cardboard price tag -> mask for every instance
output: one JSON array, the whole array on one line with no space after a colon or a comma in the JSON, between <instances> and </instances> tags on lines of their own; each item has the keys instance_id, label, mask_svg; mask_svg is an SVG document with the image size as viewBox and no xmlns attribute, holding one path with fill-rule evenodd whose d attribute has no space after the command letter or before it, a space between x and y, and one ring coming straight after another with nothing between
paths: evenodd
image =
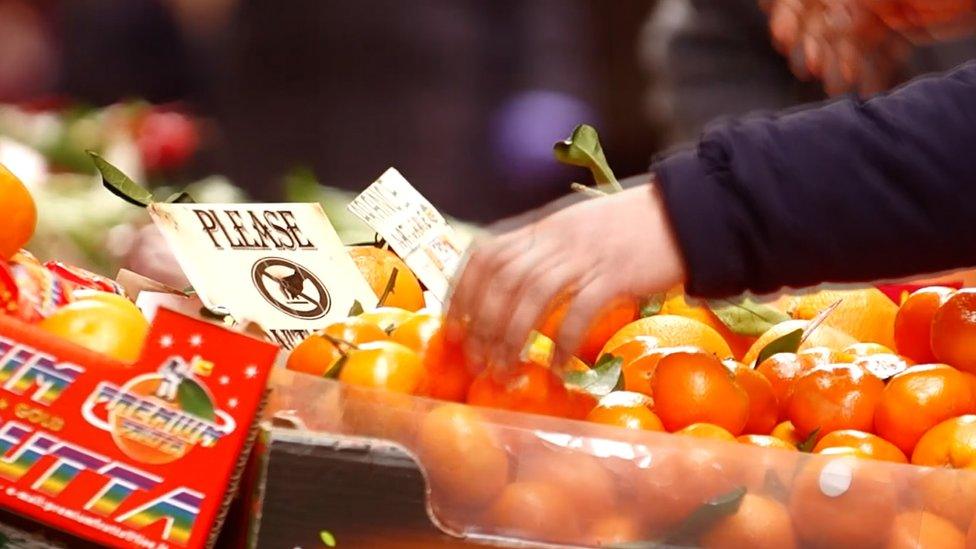
<instances>
[{"instance_id":1,"label":"cardboard price tag","mask_svg":"<svg viewBox=\"0 0 976 549\"><path fill-rule=\"evenodd\" d=\"M227 495L261 400L278 347L168 310L158 311L139 362L127 365L74 345L0 314L0 506L40 522L109 547L141 547L149 549L200 548L211 545L226 504Z\"/></svg>"},{"instance_id":2,"label":"cardboard price tag","mask_svg":"<svg viewBox=\"0 0 976 549\"><path fill-rule=\"evenodd\" d=\"M384 238L429 290L442 302L449 291L450 280L460 263L464 252L464 247L458 235L439 212L394 168L390 168L348 205L348 209Z\"/></svg>"},{"instance_id":3,"label":"cardboard price tag","mask_svg":"<svg viewBox=\"0 0 976 549\"><path fill-rule=\"evenodd\" d=\"M152 218L163 233L184 271L203 303L210 309L224 309L239 322L252 321L258 324L277 342L290 350L311 332L346 317L355 300L367 308L375 306L378 299L351 259L319 204L167 204L157 203L148 207Z\"/></svg>"}]
</instances>

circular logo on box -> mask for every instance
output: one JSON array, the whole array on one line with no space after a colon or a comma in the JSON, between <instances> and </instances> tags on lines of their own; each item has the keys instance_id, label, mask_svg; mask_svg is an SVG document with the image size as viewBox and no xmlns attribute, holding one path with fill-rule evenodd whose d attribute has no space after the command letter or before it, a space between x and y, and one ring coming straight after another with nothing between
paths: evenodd
<instances>
[{"instance_id":1,"label":"circular logo on box","mask_svg":"<svg viewBox=\"0 0 976 549\"><path fill-rule=\"evenodd\" d=\"M323 283L312 273L301 265L286 259L274 257L259 259L252 268L252 279L258 292L273 306L284 313L297 318L310 320L323 317L330 310L331 298Z\"/></svg>"}]
</instances>

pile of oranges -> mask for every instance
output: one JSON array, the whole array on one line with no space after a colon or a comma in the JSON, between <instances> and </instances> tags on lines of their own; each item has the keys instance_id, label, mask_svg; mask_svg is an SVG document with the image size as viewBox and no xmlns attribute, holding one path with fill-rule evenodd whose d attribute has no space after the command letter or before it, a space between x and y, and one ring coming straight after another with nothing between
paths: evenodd
<instances>
[{"instance_id":1,"label":"pile of oranges","mask_svg":"<svg viewBox=\"0 0 976 549\"><path fill-rule=\"evenodd\" d=\"M646 467L568 451L540 457L538 444L521 446L517 436L496 427L476 408L455 404L434 406L420 424L390 435L416 449L443 508L465 513L497 534L514 534L557 543L584 542L598 545L640 540L664 540L709 501L742 486L735 512L710 521L693 542L712 547L874 546L963 547L976 509L976 481L940 470L976 468L976 344L976 296L976 290L929 287L914 292L899 306L873 288L786 298L772 304L793 316L757 336L732 333L709 309L674 289L656 314L639 318L636 308L603 316L617 321L614 331L600 324L589 333L587 354L558 370L548 363L553 342L535 333L518 364L479 373L467 369L462 350L447 341L441 316L387 307L337 323L298 346L287 364L290 369L335 377L348 383L475 405L582 420L634 430L671 432L683 436L663 444ZM575 373L619 376L611 391L593 392ZM798 330L804 334L793 347L771 354L766 349ZM911 473L873 461L923 465ZM718 441L735 442L765 450L732 450ZM840 469L838 494L824 481ZM833 298L853 300L857 308L838 306ZM866 328L864 310L876 313Z\"/></svg>"}]
</instances>

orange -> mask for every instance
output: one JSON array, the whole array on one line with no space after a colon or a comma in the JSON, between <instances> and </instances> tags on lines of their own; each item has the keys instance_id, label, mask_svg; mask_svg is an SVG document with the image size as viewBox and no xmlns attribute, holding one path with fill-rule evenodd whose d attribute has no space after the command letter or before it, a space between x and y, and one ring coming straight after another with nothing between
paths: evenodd
<instances>
[{"instance_id":1,"label":"orange","mask_svg":"<svg viewBox=\"0 0 976 549\"><path fill-rule=\"evenodd\" d=\"M588 413L585 420L597 423L612 425L629 429L639 429L655 431L663 431L664 427L661 421L651 410L652 401L644 394L625 391L617 391L609 394L600 399L599 404Z\"/></svg>"},{"instance_id":2,"label":"orange","mask_svg":"<svg viewBox=\"0 0 976 549\"><path fill-rule=\"evenodd\" d=\"M767 497L747 493L743 498L736 512L722 517L701 537L701 547L708 549L742 548L765 549L790 549L798 546L790 514L782 503Z\"/></svg>"},{"instance_id":3,"label":"orange","mask_svg":"<svg viewBox=\"0 0 976 549\"><path fill-rule=\"evenodd\" d=\"M800 351L815 347L825 347L834 351L839 351L853 343L857 343L855 339L846 333L821 323L800 346ZM771 342L785 335L798 329L803 330L808 324L808 320L788 320L775 325L760 336L743 357L742 362L748 365L753 364L762 350Z\"/></svg>"},{"instance_id":4,"label":"orange","mask_svg":"<svg viewBox=\"0 0 976 549\"><path fill-rule=\"evenodd\" d=\"M459 404L447 404L431 410L423 419L418 433L417 444L418 455L432 485L434 504L442 503L467 507L479 507L488 503L502 492L508 482L509 470L509 459L494 431L481 417L475 409Z\"/></svg>"},{"instance_id":5,"label":"orange","mask_svg":"<svg viewBox=\"0 0 976 549\"><path fill-rule=\"evenodd\" d=\"M859 342L850 345L840 351L835 357L835 361L848 363L853 362L856 358L881 354L893 354L892 349L877 343L863 343Z\"/></svg>"},{"instance_id":6,"label":"orange","mask_svg":"<svg viewBox=\"0 0 976 549\"><path fill-rule=\"evenodd\" d=\"M727 430L734 436L741 434L749 416L749 398L747 392L734 382L733 376L717 358L707 353L681 353L668 354L660 359L652 380L655 411L668 431L676 431L694 423L712 423Z\"/></svg>"},{"instance_id":7,"label":"orange","mask_svg":"<svg viewBox=\"0 0 976 549\"><path fill-rule=\"evenodd\" d=\"M566 451L550 450L541 448L520 457L515 481L547 483L562 490L575 508L580 512L580 516L586 518L599 516L615 508L617 497L617 490L614 477L603 465L601 460L578 450Z\"/></svg>"},{"instance_id":8,"label":"orange","mask_svg":"<svg viewBox=\"0 0 976 549\"><path fill-rule=\"evenodd\" d=\"M810 460L804 465L794 481L789 498L789 508L801 545L814 547L880 547L886 542L895 516L897 503L897 489L890 469L852 455L841 455L828 458L821 456Z\"/></svg>"},{"instance_id":9,"label":"orange","mask_svg":"<svg viewBox=\"0 0 976 549\"><path fill-rule=\"evenodd\" d=\"M909 369L912 364L910 361L896 354L886 354L881 353L855 357L852 362L864 368L867 372L884 381L889 379Z\"/></svg>"},{"instance_id":10,"label":"orange","mask_svg":"<svg viewBox=\"0 0 976 549\"><path fill-rule=\"evenodd\" d=\"M964 469L976 468L976 415L970 414L948 419L936 425L930 429L918 440L911 457L911 463L918 465Z\"/></svg>"},{"instance_id":11,"label":"orange","mask_svg":"<svg viewBox=\"0 0 976 549\"><path fill-rule=\"evenodd\" d=\"M445 400L464 401L473 377L467 368L462 348L459 344L449 342L444 336L443 319L437 315L418 313L398 326L390 335L393 340L419 353L426 373L422 386L418 388L417 394Z\"/></svg>"},{"instance_id":12,"label":"orange","mask_svg":"<svg viewBox=\"0 0 976 549\"><path fill-rule=\"evenodd\" d=\"M598 404L597 398L585 391L571 386L567 386L568 395L569 411L566 417L573 419L581 420L585 419L588 415Z\"/></svg>"},{"instance_id":13,"label":"orange","mask_svg":"<svg viewBox=\"0 0 976 549\"><path fill-rule=\"evenodd\" d=\"M908 463L906 455L892 443L874 434L849 429L830 432L821 438L813 449L814 453L820 453L827 448L846 447L854 448L866 458L899 463Z\"/></svg>"},{"instance_id":14,"label":"orange","mask_svg":"<svg viewBox=\"0 0 976 549\"><path fill-rule=\"evenodd\" d=\"M527 344L523 351L523 355L524 359L530 362L534 362L542 366L551 367L552 358L554 353L555 345L551 339L537 332L533 332L530 336ZM565 371L585 371L591 368L576 356L571 356L566 363L559 366Z\"/></svg>"},{"instance_id":15,"label":"orange","mask_svg":"<svg viewBox=\"0 0 976 549\"><path fill-rule=\"evenodd\" d=\"M797 435L794 425L789 421L783 421L775 426L770 435L784 441L795 447L804 441Z\"/></svg>"},{"instance_id":16,"label":"orange","mask_svg":"<svg viewBox=\"0 0 976 549\"><path fill-rule=\"evenodd\" d=\"M639 305L636 299L622 297L614 300L605 307L596 317L587 331L579 348L574 352L583 360L590 363L595 361L610 338L620 329L637 318L639 311ZM550 339L556 339L561 326L571 301L567 299L559 299L555 307L547 314L538 331Z\"/></svg>"},{"instance_id":17,"label":"orange","mask_svg":"<svg viewBox=\"0 0 976 549\"><path fill-rule=\"evenodd\" d=\"M286 365L288 369L318 376L323 376L330 371L339 359L354 347L341 343L343 342L354 345L375 341L388 340L387 334L377 326L357 317L352 317L329 326L320 333L312 334L299 344L289 355ZM340 343L338 347L329 337Z\"/></svg>"},{"instance_id":18,"label":"orange","mask_svg":"<svg viewBox=\"0 0 976 549\"><path fill-rule=\"evenodd\" d=\"M686 346L682 347L667 347L655 349L629 362L624 363L622 370L625 390L637 392L650 396L654 396L651 381L658 362L662 357L675 352L695 353L700 351L697 347Z\"/></svg>"},{"instance_id":19,"label":"orange","mask_svg":"<svg viewBox=\"0 0 976 549\"><path fill-rule=\"evenodd\" d=\"M750 434L769 434L776 425L779 413L777 399L770 381L761 373L740 363L736 362L731 365L735 376L735 382L747 393L749 400L749 416L743 431Z\"/></svg>"},{"instance_id":20,"label":"orange","mask_svg":"<svg viewBox=\"0 0 976 549\"><path fill-rule=\"evenodd\" d=\"M486 522L500 534L511 535L552 543L567 542L577 539L580 534L579 515L564 491L550 484L542 482L515 482L507 485L485 514Z\"/></svg>"},{"instance_id":21,"label":"orange","mask_svg":"<svg viewBox=\"0 0 976 549\"><path fill-rule=\"evenodd\" d=\"M488 369L482 371L470 385L467 396L467 402L472 405L546 415L566 417L572 414L573 409L571 405L569 393L562 380L547 368L536 363L524 362L516 366L510 371L500 374Z\"/></svg>"},{"instance_id":22,"label":"orange","mask_svg":"<svg viewBox=\"0 0 976 549\"><path fill-rule=\"evenodd\" d=\"M614 349L638 336L651 336L657 338L659 346L663 347L686 346L694 346L721 359L733 356L728 344L720 334L709 326L697 320L675 315L657 315L637 320L626 325L616 332L606 343L603 348L602 354Z\"/></svg>"},{"instance_id":23,"label":"orange","mask_svg":"<svg viewBox=\"0 0 976 549\"><path fill-rule=\"evenodd\" d=\"M921 508L939 515L950 520L960 528L967 529L976 512L976 477L971 470L950 470L938 468L917 476L914 480L912 488L916 493L921 494L922 503Z\"/></svg>"},{"instance_id":24,"label":"orange","mask_svg":"<svg viewBox=\"0 0 976 549\"><path fill-rule=\"evenodd\" d=\"M399 393L415 394L424 381L425 371L418 354L404 345L391 341L374 341L359 345L357 349L350 351L339 375L339 381L353 385L380 388Z\"/></svg>"},{"instance_id":25,"label":"orange","mask_svg":"<svg viewBox=\"0 0 976 549\"><path fill-rule=\"evenodd\" d=\"M924 511L911 511L901 513L895 517L890 536L886 548L891 549L966 549L966 538L962 531L946 519L930 512Z\"/></svg>"},{"instance_id":26,"label":"orange","mask_svg":"<svg viewBox=\"0 0 976 549\"><path fill-rule=\"evenodd\" d=\"M762 435L750 434L748 435L742 435L736 438L737 441L741 443L767 448L773 448L789 450L796 450L796 446L789 442L771 435Z\"/></svg>"},{"instance_id":27,"label":"orange","mask_svg":"<svg viewBox=\"0 0 976 549\"><path fill-rule=\"evenodd\" d=\"M348 247L347 250L354 262L377 296L381 297L395 269L397 270L397 276L392 291L381 305L392 307L396 307L410 311L417 311L424 307L425 303L422 288L418 280L407 265L393 251L373 246L365 245Z\"/></svg>"},{"instance_id":28,"label":"orange","mask_svg":"<svg viewBox=\"0 0 976 549\"><path fill-rule=\"evenodd\" d=\"M727 326L706 306L694 302L690 303L686 297L682 286L678 286L667 292L666 297L659 314L677 315L697 320L711 327L723 337L728 344L732 352L732 356L737 359L741 358L748 350L757 337L736 334Z\"/></svg>"},{"instance_id":29,"label":"orange","mask_svg":"<svg viewBox=\"0 0 976 549\"><path fill-rule=\"evenodd\" d=\"M642 539L653 539L666 533L704 503L735 488L737 483L730 475L730 468L721 463L716 453L709 448L693 446L699 441L684 439L689 443L684 447L661 448L655 452L654 459L648 464L630 472L627 476L627 484L633 486L635 493L634 507L643 514L643 522L647 528Z\"/></svg>"},{"instance_id":30,"label":"orange","mask_svg":"<svg viewBox=\"0 0 976 549\"><path fill-rule=\"evenodd\" d=\"M624 366L635 360L651 352L660 347L660 343L657 338L650 336L637 336L627 341L610 350L606 353L622 360Z\"/></svg>"},{"instance_id":31,"label":"orange","mask_svg":"<svg viewBox=\"0 0 976 549\"><path fill-rule=\"evenodd\" d=\"M676 431L675 434L690 436L700 438L729 441L733 441L737 439L728 430L716 425L708 423L694 423Z\"/></svg>"},{"instance_id":32,"label":"orange","mask_svg":"<svg viewBox=\"0 0 976 549\"><path fill-rule=\"evenodd\" d=\"M955 293L940 306L933 318L931 332L931 342L933 354L940 361L970 373L976 374L976 347L973 343L976 339L976 289L966 288Z\"/></svg>"},{"instance_id":33,"label":"orange","mask_svg":"<svg viewBox=\"0 0 976 549\"><path fill-rule=\"evenodd\" d=\"M938 309L956 290L946 287L934 286L919 289L912 293L901 305L897 314L894 327L894 336L896 347L899 353L919 363L935 362L936 358L932 351L931 341L932 321Z\"/></svg>"},{"instance_id":34,"label":"orange","mask_svg":"<svg viewBox=\"0 0 976 549\"><path fill-rule=\"evenodd\" d=\"M803 356L793 353L778 353L764 360L755 370L762 375L770 382L777 405L777 418L781 420L786 417L789 400L793 393L795 381L803 374L818 366L812 358Z\"/></svg>"},{"instance_id":35,"label":"orange","mask_svg":"<svg viewBox=\"0 0 976 549\"><path fill-rule=\"evenodd\" d=\"M794 391L788 406L788 418L795 426L798 436L805 440L816 430L818 440L834 430L853 429L868 431L872 430L874 413L885 384L859 366L852 364L839 364L818 367L801 376L795 383Z\"/></svg>"},{"instance_id":36,"label":"orange","mask_svg":"<svg viewBox=\"0 0 976 549\"><path fill-rule=\"evenodd\" d=\"M33 198L20 180L0 163L0 204L3 208L3 214L0 218L0 260L7 260L12 256L29 241L34 232L37 220L37 212Z\"/></svg>"},{"instance_id":37,"label":"orange","mask_svg":"<svg viewBox=\"0 0 976 549\"><path fill-rule=\"evenodd\" d=\"M586 537L589 545L600 547L607 547L635 542L640 539L640 526L637 520L629 516L612 514L597 519L589 526Z\"/></svg>"},{"instance_id":38,"label":"orange","mask_svg":"<svg viewBox=\"0 0 976 549\"><path fill-rule=\"evenodd\" d=\"M845 290L835 290L829 289L795 296L788 304L788 313L795 319L809 320L814 318L823 310L837 301L842 301L825 319L823 325L834 328L852 336L856 341L878 343L890 348L894 348L894 323L899 307L881 291L873 287Z\"/></svg>"},{"instance_id":39,"label":"orange","mask_svg":"<svg viewBox=\"0 0 976 549\"><path fill-rule=\"evenodd\" d=\"M40 322L39 327L47 332L91 350L127 363L135 362L140 356L149 327L148 322L137 307L126 298L112 294L106 294L102 297L79 300L61 307L50 316Z\"/></svg>"},{"instance_id":40,"label":"orange","mask_svg":"<svg viewBox=\"0 0 976 549\"><path fill-rule=\"evenodd\" d=\"M877 433L897 446L907 455L911 455L915 445L925 432L937 424L947 419L969 413L976 413L976 397L968 375L948 366L931 364L913 367L891 378L883 391L875 414L874 425Z\"/></svg>"},{"instance_id":41,"label":"orange","mask_svg":"<svg viewBox=\"0 0 976 549\"><path fill-rule=\"evenodd\" d=\"M402 324L414 316L414 312L397 307L383 306L362 313L357 317L362 320L377 326L385 332L390 333Z\"/></svg>"}]
</instances>

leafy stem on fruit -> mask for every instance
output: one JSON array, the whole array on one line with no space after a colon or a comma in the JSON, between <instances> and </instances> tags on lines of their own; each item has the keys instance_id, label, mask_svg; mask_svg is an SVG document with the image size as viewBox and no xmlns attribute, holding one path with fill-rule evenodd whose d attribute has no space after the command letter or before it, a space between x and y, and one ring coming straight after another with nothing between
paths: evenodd
<instances>
[{"instance_id":1,"label":"leafy stem on fruit","mask_svg":"<svg viewBox=\"0 0 976 549\"><path fill-rule=\"evenodd\" d=\"M566 372L563 377L566 384L576 387L596 397L602 397L614 391L623 389L623 380L622 369L623 359L610 354L605 354L594 364L593 368L583 371L574 371Z\"/></svg>"},{"instance_id":2,"label":"leafy stem on fruit","mask_svg":"<svg viewBox=\"0 0 976 549\"><path fill-rule=\"evenodd\" d=\"M387 299L393 294L396 281L399 274L399 268L394 267L391 272L390 276L384 289L378 300L378 306L381 307L385 305Z\"/></svg>"},{"instance_id":3,"label":"leafy stem on fruit","mask_svg":"<svg viewBox=\"0 0 976 549\"><path fill-rule=\"evenodd\" d=\"M606 194L618 192L623 190L609 166L600 143L599 137L596 130L591 126L584 123L576 127L569 138L556 143L553 148L554 154L557 160L566 164L587 168L591 171L598 190Z\"/></svg>"},{"instance_id":4,"label":"leafy stem on fruit","mask_svg":"<svg viewBox=\"0 0 976 549\"><path fill-rule=\"evenodd\" d=\"M324 338L336 347L340 354L344 356L348 353L349 349L355 350L359 349L358 345L349 341L333 336L325 332L321 332L318 334Z\"/></svg>"},{"instance_id":5,"label":"leafy stem on fruit","mask_svg":"<svg viewBox=\"0 0 976 549\"><path fill-rule=\"evenodd\" d=\"M801 343L807 339L826 319L841 303L844 299L839 299L824 309L817 315L809 321L803 331L803 334L801 338Z\"/></svg>"},{"instance_id":6,"label":"leafy stem on fruit","mask_svg":"<svg viewBox=\"0 0 976 549\"><path fill-rule=\"evenodd\" d=\"M779 323L789 320L789 316L782 312L767 305L758 302L748 297L742 297L735 299L714 299L705 301L706 305L726 327L736 334L746 336L758 336Z\"/></svg>"},{"instance_id":7,"label":"leafy stem on fruit","mask_svg":"<svg viewBox=\"0 0 976 549\"><path fill-rule=\"evenodd\" d=\"M641 299L639 313L641 318L645 318L659 314L662 310L666 295L665 293L656 293Z\"/></svg>"},{"instance_id":8,"label":"leafy stem on fruit","mask_svg":"<svg viewBox=\"0 0 976 549\"><path fill-rule=\"evenodd\" d=\"M799 348L802 342L803 330L798 328L768 343L759 353L753 367L758 367L762 362L776 354L783 353L795 353Z\"/></svg>"},{"instance_id":9,"label":"leafy stem on fruit","mask_svg":"<svg viewBox=\"0 0 976 549\"><path fill-rule=\"evenodd\" d=\"M87 151L102 178L103 186L113 194L131 204L144 208L157 201L150 190L134 181L123 172L93 151ZM184 190L173 194L162 202L168 203L195 203L194 199Z\"/></svg>"},{"instance_id":10,"label":"leafy stem on fruit","mask_svg":"<svg viewBox=\"0 0 976 549\"><path fill-rule=\"evenodd\" d=\"M584 185L576 182L570 184L571 190L575 191L592 198L598 198L602 197L607 196L606 192L590 187Z\"/></svg>"},{"instance_id":11,"label":"leafy stem on fruit","mask_svg":"<svg viewBox=\"0 0 976 549\"><path fill-rule=\"evenodd\" d=\"M737 513L743 498L747 491L745 487L738 487L703 504L694 511L670 534L663 541L665 546L697 546L698 538L702 533L709 531L716 522L725 517Z\"/></svg>"},{"instance_id":12,"label":"leafy stem on fruit","mask_svg":"<svg viewBox=\"0 0 976 549\"><path fill-rule=\"evenodd\" d=\"M807 438L800 442L797 446L798 451L806 453L810 453L813 449L817 440L818 435L821 429L818 427L811 431Z\"/></svg>"}]
</instances>

